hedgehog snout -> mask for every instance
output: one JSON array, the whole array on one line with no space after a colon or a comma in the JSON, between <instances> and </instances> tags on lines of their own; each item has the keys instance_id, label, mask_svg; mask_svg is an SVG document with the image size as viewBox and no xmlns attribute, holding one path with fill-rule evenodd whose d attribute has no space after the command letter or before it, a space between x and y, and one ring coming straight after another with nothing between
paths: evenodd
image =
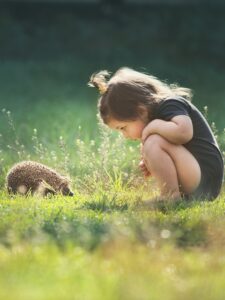
<instances>
[{"instance_id":1,"label":"hedgehog snout","mask_svg":"<svg viewBox=\"0 0 225 300\"><path fill-rule=\"evenodd\" d=\"M74 194L70 189L68 186L63 186L61 190L62 194L66 196L73 196Z\"/></svg>"}]
</instances>

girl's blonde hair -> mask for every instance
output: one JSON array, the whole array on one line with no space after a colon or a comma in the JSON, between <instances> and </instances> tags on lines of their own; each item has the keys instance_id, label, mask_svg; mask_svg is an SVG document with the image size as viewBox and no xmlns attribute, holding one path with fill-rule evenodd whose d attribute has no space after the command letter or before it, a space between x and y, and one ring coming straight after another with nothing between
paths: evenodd
<instances>
[{"instance_id":1,"label":"girl's blonde hair","mask_svg":"<svg viewBox=\"0 0 225 300\"><path fill-rule=\"evenodd\" d=\"M190 89L177 86L179 85L173 84L169 85L153 76L148 74L142 73L126 67L122 67L108 80L111 74L107 71L101 71L92 75L90 79L89 86L93 86L97 88L101 95L98 104L100 115L104 123L108 123L112 119L123 121L135 120L142 117L144 107L148 111L147 121L154 119L154 112L159 102L164 99L179 96L191 101L192 94Z\"/></svg>"}]
</instances>

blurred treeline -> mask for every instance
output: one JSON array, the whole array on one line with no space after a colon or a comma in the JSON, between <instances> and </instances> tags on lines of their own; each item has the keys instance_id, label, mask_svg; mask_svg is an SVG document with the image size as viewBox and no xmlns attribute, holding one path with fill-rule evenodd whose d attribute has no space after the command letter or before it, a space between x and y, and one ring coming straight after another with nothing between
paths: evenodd
<instances>
[{"instance_id":1,"label":"blurred treeline","mask_svg":"<svg viewBox=\"0 0 225 300\"><path fill-rule=\"evenodd\" d=\"M48 3L12 3L2 2L0 6L0 60L12 59L27 60L33 59L37 60L70 59L82 61L86 64L103 65L116 66L129 63L133 65L146 66L154 60L155 56L159 56L158 50L162 58L175 59L178 63L181 58L185 61L200 60L217 66L224 67L225 25L225 6L216 4L206 5L199 4L193 5L188 4L174 5L159 4L145 5L104 5Z\"/></svg>"},{"instance_id":2,"label":"blurred treeline","mask_svg":"<svg viewBox=\"0 0 225 300\"><path fill-rule=\"evenodd\" d=\"M64 102L67 97L77 99L77 93L82 94L82 101L97 96L85 86L91 73L100 69L107 69L113 71L122 66L129 66L142 71L150 72L162 79L172 82L176 81L185 86L193 88L195 93L195 101L201 108L207 104L212 111L212 119L215 118L220 128L224 128L222 112L225 108L224 96L225 40L225 5L206 1L203 5L202 1L191 4L182 0L182 4L163 4L141 5L121 4L113 5L102 0L100 4L46 3L10 3L4 2L0 3L0 61L2 70L0 74L0 91L6 98L7 92L17 84L24 87L20 92L29 89L29 81L40 73L43 78L50 79L59 87L66 89ZM28 71L24 66L31 63L35 64L36 68ZM38 77L39 93L42 88ZM33 97L32 101L38 100Z\"/></svg>"}]
</instances>

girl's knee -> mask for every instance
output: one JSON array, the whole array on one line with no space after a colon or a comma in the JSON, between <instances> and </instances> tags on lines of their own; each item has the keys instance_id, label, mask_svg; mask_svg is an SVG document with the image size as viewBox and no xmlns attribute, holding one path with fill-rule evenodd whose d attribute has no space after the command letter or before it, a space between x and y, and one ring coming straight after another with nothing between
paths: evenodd
<instances>
[{"instance_id":1,"label":"girl's knee","mask_svg":"<svg viewBox=\"0 0 225 300\"><path fill-rule=\"evenodd\" d=\"M163 148L163 144L167 141L159 135L157 134L153 134L147 138L143 146L142 153L144 161L148 164L147 165L157 164L158 160L162 159L161 158L161 151Z\"/></svg>"},{"instance_id":2,"label":"girl's knee","mask_svg":"<svg viewBox=\"0 0 225 300\"><path fill-rule=\"evenodd\" d=\"M152 154L156 154L156 151L160 149L158 148L163 148L164 144L165 146L166 140L164 138L157 134L152 134L154 135L150 135L146 140L143 146L143 154L145 158L146 154L148 156Z\"/></svg>"}]
</instances>

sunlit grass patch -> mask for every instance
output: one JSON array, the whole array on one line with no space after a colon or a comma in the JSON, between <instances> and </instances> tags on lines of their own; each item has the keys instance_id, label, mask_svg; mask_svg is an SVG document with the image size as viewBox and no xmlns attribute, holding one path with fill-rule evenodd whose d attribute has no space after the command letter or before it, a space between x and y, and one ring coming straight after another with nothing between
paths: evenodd
<instances>
[{"instance_id":1,"label":"sunlit grass patch","mask_svg":"<svg viewBox=\"0 0 225 300\"><path fill-rule=\"evenodd\" d=\"M6 199L4 193L1 197L1 222L0 226L1 238L2 243L9 247L13 246L16 241L38 241L38 236L44 237L48 240L53 240L61 247L65 247L69 241L86 249L94 249L100 247L105 239L109 240L114 238L125 237L132 240L136 243L141 243L146 245L153 240L159 242L159 245L167 243L183 248L204 246L205 247L211 246L212 231L221 232L218 230L225 221L223 220L225 207L223 198L211 203L196 201L185 206L181 202L181 207L174 210L169 209L162 211L158 210L152 211L141 211L137 209L135 196L132 201L122 201L120 197L115 196L113 200L108 197L108 203L106 196L93 195L93 199L88 195L82 197L77 193L72 199L60 196L44 199L32 197L25 199L17 196L12 199ZM127 190L127 197L129 193Z\"/></svg>"},{"instance_id":2,"label":"sunlit grass patch","mask_svg":"<svg viewBox=\"0 0 225 300\"><path fill-rule=\"evenodd\" d=\"M210 202L198 201L182 202L175 206L169 206L151 211L138 209L140 194L144 192L125 185L113 192L113 185L108 192L98 188L92 193L76 190L73 198L60 196L43 198L14 196L10 198L6 192L0 191L0 266L1 270L0 281L0 298L15 299L88 299L92 300L107 299L150 299L183 299L197 299L202 298L208 300L223 299L223 292L225 269L225 239L224 228L225 224L224 215L225 208L224 193L216 201ZM10 289L13 282L14 289Z\"/></svg>"}]
</instances>

